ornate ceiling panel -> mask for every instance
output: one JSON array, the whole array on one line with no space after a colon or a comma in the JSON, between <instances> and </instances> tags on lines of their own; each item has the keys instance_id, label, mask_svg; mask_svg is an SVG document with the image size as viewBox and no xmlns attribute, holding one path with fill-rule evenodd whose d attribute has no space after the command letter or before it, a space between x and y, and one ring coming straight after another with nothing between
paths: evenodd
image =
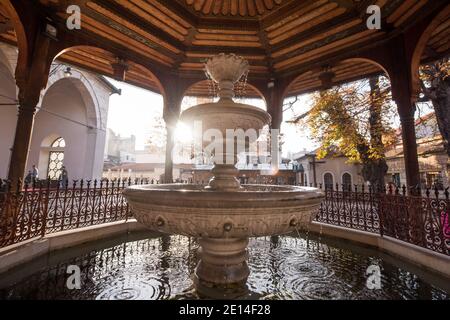
<instances>
[{"instance_id":1,"label":"ornate ceiling panel","mask_svg":"<svg viewBox=\"0 0 450 320\"><path fill-rule=\"evenodd\" d=\"M40 0L41 5L45 6L45 13L61 25L65 25L67 3L76 4L81 8L82 29L74 32L77 39L87 39L91 46L96 44L105 50L71 50L61 57L77 65L109 75L113 73L111 65L120 57L129 60L130 67L128 73L128 81L158 91L155 79L143 69L139 69L137 63L158 69L160 73L168 72L201 79L204 77L203 63L209 56L222 52L232 52L242 55L249 60L251 66L249 79L267 79L304 73L291 88L291 93L302 92L320 88L319 76L321 67L329 64L336 69L336 82L362 77L375 71L373 66L339 63L351 52L369 47L413 23L437 4L438 0L269 0L45 0ZM433 32L423 58L428 60L448 54L450 50L450 17ZM14 45L17 41L10 18L0 2L0 40ZM367 5L374 2L382 8L382 30L368 30L365 19Z\"/></svg>"},{"instance_id":2,"label":"ornate ceiling panel","mask_svg":"<svg viewBox=\"0 0 450 320\"><path fill-rule=\"evenodd\" d=\"M251 17L260 17L268 13L282 4L283 0L180 0L178 1L183 2L196 12L207 16L212 15Z\"/></svg>"}]
</instances>

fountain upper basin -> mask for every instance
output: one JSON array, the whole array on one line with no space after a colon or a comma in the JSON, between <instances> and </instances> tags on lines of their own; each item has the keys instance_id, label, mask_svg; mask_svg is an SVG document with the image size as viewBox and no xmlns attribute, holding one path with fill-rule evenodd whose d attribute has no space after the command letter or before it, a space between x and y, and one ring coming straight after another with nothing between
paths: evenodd
<instances>
[{"instance_id":1,"label":"fountain upper basin","mask_svg":"<svg viewBox=\"0 0 450 320\"><path fill-rule=\"evenodd\" d=\"M271 123L271 117L267 112L259 108L250 105L232 102L234 101L230 99L222 99L217 103L207 103L194 106L184 111L181 115L180 120L187 125L194 125L195 121L202 121L202 130L203 132L210 129L215 129L220 131L225 138L227 129L232 129L230 130L241 129L245 131L249 129L261 130L265 125ZM250 142L254 142L251 138Z\"/></svg>"},{"instance_id":2,"label":"fountain upper basin","mask_svg":"<svg viewBox=\"0 0 450 320\"><path fill-rule=\"evenodd\" d=\"M288 186L276 186L246 185L238 191L210 191L199 185L171 184L169 185L157 185L133 186L126 189L124 193L136 219L150 229L166 233L183 235L195 237L222 238L243 238L286 234L309 224L313 216L317 211L323 198L323 193L315 188Z\"/></svg>"}]
</instances>

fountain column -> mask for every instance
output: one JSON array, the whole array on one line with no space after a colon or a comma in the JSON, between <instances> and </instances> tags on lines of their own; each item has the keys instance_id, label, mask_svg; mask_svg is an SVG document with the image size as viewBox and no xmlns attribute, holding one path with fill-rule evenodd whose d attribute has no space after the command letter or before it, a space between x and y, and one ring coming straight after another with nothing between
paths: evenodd
<instances>
[{"instance_id":1,"label":"fountain column","mask_svg":"<svg viewBox=\"0 0 450 320\"><path fill-rule=\"evenodd\" d=\"M244 295L247 291L246 282L250 272L247 263L247 252L248 238L213 238L205 237L200 239L200 247L199 252L201 259L196 269L195 276L196 287L199 294L211 297L221 294L215 298L234 298ZM239 192L242 188L237 178L239 171L236 167L237 159L237 142L234 136L229 138L223 129L222 136L222 152L215 151L215 163L211 173L214 175L205 189L220 192ZM218 92L219 100L218 104L233 104L234 92L234 85L249 68L247 61L233 55L222 56L217 59L210 59L207 63L206 69L212 79L218 83L219 90ZM223 226L224 233L230 232L233 226L230 222ZM224 129L235 129L234 127Z\"/></svg>"},{"instance_id":2,"label":"fountain column","mask_svg":"<svg viewBox=\"0 0 450 320\"><path fill-rule=\"evenodd\" d=\"M223 136L222 147L222 153L216 152L215 157L215 163L211 172L213 176L206 188L211 190L230 191L238 191L241 187L239 180L236 178L239 172L236 167L237 159L235 140L234 139L227 140L226 132L222 132ZM236 73L224 72L218 72L211 71L214 67L211 59L208 63L212 64L207 69L212 79L218 83L218 88L219 103L228 101L231 102L234 97L234 85L244 73L248 71L248 63L243 60L239 60L240 67ZM233 146L233 152L227 152L227 146ZM227 68L227 59L220 61L225 64L225 68ZM226 128L230 130L235 128Z\"/></svg>"},{"instance_id":3,"label":"fountain column","mask_svg":"<svg viewBox=\"0 0 450 320\"><path fill-rule=\"evenodd\" d=\"M211 171L213 176L210 181L206 189L221 191L238 191L242 188L238 179L237 178L239 171L236 167L237 160L236 147L234 138L228 140L227 137L223 137L222 146L222 152L216 152L214 157L215 161L214 166ZM233 146L233 152L227 152L227 146L231 146L229 145Z\"/></svg>"},{"instance_id":4,"label":"fountain column","mask_svg":"<svg viewBox=\"0 0 450 320\"><path fill-rule=\"evenodd\" d=\"M201 295L218 298L234 298L244 295L247 291L246 283L250 272L247 263L247 252L248 238L239 239L233 238L226 239L206 238L201 238L199 241L200 247L199 251L201 259L196 269L194 279L197 291Z\"/></svg>"}]
</instances>

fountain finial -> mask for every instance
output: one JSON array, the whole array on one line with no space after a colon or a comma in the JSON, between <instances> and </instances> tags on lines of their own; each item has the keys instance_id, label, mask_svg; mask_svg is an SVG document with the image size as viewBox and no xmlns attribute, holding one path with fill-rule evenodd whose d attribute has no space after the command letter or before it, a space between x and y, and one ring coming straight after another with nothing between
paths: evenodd
<instances>
[{"instance_id":1,"label":"fountain finial","mask_svg":"<svg viewBox=\"0 0 450 320\"><path fill-rule=\"evenodd\" d=\"M218 94L221 99L230 99L234 97L234 85L249 69L249 62L242 57L232 54L221 53L208 59L205 65L206 71L210 78L218 84L219 88L219 92Z\"/></svg>"}]
</instances>

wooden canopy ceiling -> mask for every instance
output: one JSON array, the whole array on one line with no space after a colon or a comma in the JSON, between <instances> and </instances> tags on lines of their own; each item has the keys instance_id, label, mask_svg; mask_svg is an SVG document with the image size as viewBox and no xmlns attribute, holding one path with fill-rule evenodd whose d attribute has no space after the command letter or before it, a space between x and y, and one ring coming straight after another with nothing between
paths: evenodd
<instances>
[{"instance_id":1,"label":"wooden canopy ceiling","mask_svg":"<svg viewBox=\"0 0 450 320\"><path fill-rule=\"evenodd\" d=\"M206 16L211 15L236 16L238 15L242 17L259 17L269 13L273 9L274 9L284 1L282 0L241 0L237 1L217 0L178 0L182 3L184 2L197 12Z\"/></svg>"},{"instance_id":2,"label":"wooden canopy ceiling","mask_svg":"<svg viewBox=\"0 0 450 320\"><path fill-rule=\"evenodd\" d=\"M334 83L344 82L383 72L380 68L367 62L347 60L338 58L344 53L368 47L407 26L425 12L435 9L433 0L225 0L39 0L46 14L62 25L67 16L66 9L69 4L80 5L82 16L82 29L77 32L94 40L102 48L126 47L126 61L128 68L125 80L131 83L157 92L161 91L155 76L145 68L128 60L129 57L141 57L163 72L175 72L181 77L194 77L200 80L204 79L203 62L212 55L222 52L232 52L243 56L251 62L249 81L258 80L267 81L272 78L301 74L290 87L288 96L320 89L322 85L319 76L325 67L335 73ZM58 57L64 61L109 76L113 75L113 66L120 58L104 49L88 47L76 47ZM430 59L447 54L449 50L450 17L435 30L422 59ZM365 22L367 6L374 2L382 8L383 30L368 30ZM0 40L15 44L17 40L8 15L0 3ZM209 95L207 86L199 86L191 92L203 96Z\"/></svg>"}]
</instances>

